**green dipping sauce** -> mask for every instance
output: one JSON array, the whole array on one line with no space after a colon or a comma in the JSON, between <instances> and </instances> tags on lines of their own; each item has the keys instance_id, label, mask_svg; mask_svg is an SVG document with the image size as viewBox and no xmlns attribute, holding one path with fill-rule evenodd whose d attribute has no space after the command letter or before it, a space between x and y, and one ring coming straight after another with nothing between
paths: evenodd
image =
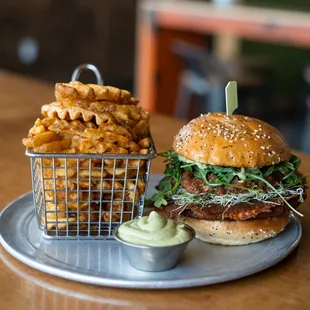
<instances>
[{"instance_id":1,"label":"green dipping sauce","mask_svg":"<svg viewBox=\"0 0 310 310\"><path fill-rule=\"evenodd\" d=\"M182 224L174 221L170 219L166 219L159 214L155 211L152 211L149 216L145 216L141 218L126 222L120 225L117 232L117 236L122 240L132 244L150 246L168 246L183 243L191 239L192 235L190 231Z\"/></svg>"}]
</instances>

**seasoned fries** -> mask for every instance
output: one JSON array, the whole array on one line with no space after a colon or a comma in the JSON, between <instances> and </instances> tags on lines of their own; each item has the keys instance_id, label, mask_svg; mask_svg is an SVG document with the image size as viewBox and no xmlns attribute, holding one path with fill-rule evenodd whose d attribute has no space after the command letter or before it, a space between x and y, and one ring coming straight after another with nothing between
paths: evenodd
<instances>
[{"instance_id":1,"label":"seasoned fries","mask_svg":"<svg viewBox=\"0 0 310 310\"><path fill-rule=\"evenodd\" d=\"M127 104L136 105L139 101L131 96L131 93L125 90L122 90L115 87L109 86L105 86L90 84L85 85L78 81L72 81L69 83L57 83L55 87L55 97L58 102L72 103L74 106L77 101L82 101L90 103L94 101L106 101L115 102L118 104Z\"/></svg>"},{"instance_id":2,"label":"seasoned fries","mask_svg":"<svg viewBox=\"0 0 310 310\"><path fill-rule=\"evenodd\" d=\"M126 155L148 155L151 145L149 130L149 118L147 113L138 106L138 100L132 97L130 92L113 87L90 84L85 85L77 81L67 83L57 83L55 87L55 94L56 102L43 105L41 111L44 118L36 120L27 137L22 140L23 144L35 153L55 153L54 157L43 157L35 160L34 168L38 179L36 195L43 197L45 212L40 215L41 225L48 230L97 230L101 223L109 223L129 220L137 214L136 205L139 199L139 195L143 195L146 187L143 176L146 171L146 159L125 158ZM120 158L92 158L78 157L79 154L106 154L125 155ZM69 154L74 157L62 157L57 154Z\"/></svg>"}]
</instances>

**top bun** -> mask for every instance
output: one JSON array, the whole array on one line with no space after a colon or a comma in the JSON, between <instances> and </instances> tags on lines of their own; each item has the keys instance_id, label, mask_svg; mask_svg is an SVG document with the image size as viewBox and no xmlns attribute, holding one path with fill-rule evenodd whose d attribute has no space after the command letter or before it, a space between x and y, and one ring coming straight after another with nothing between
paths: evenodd
<instances>
[{"instance_id":1,"label":"top bun","mask_svg":"<svg viewBox=\"0 0 310 310\"><path fill-rule=\"evenodd\" d=\"M173 146L175 152L190 160L201 163L220 166L241 167L247 168L268 166L276 164L282 161L289 160L291 156L290 148L287 142L281 133L274 127L260 120L253 118L240 115L233 115L229 117L222 113L208 113L192 120L180 130L174 139Z\"/></svg>"}]
</instances>

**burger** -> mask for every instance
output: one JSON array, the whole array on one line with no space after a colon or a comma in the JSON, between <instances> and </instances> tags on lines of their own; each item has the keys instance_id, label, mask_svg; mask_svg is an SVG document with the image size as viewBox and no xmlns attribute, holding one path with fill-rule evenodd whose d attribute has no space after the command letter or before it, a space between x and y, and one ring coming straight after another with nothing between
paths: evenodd
<instances>
[{"instance_id":1,"label":"burger","mask_svg":"<svg viewBox=\"0 0 310 310\"><path fill-rule=\"evenodd\" d=\"M166 164L165 175L158 185L156 193L151 197L155 207L159 208L162 215L182 221L195 229L197 238L210 243L226 245L241 245L258 242L276 236L285 228L289 221L289 217L291 212L301 215L296 209L305 200L305 186L303 176L297 172L301 162L297 156L291 154L289 145L281 133L274 127L260 120L240 115L227 116L223 113L208 113L192 120L179 131L173 142L173 149L159 155L166 158Z\"/></svg>"}]
</instances>

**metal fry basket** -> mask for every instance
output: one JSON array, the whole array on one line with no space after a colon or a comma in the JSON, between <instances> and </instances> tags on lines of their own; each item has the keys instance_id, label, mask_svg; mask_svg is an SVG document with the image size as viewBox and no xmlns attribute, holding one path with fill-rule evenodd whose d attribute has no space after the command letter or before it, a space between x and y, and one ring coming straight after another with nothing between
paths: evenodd
<instances>
[{"instance_id":1,"label":"metal fry basket","mask_svg":"<svg viewBox=\"0 0 310 310\"><path fill-rule=\"evenodd\" d=\"M148 184L151 160L157 155L153 140L150 135L151 144L148 154L96 154L36 153L27 148L26 155L30 157L30 161L32 176L32 185L33 197L38 224L43 233L44 237L55 239L111 239L114 227L123 222L143 216L144 198ZM82 65L75 70L73 80L78 77L80 70L86 69L96 70L88 65ZM100 73L97 75L98 83L102 84L102 79Z\"/></svg>"},{"instance_id":2,"label":"metal fry basket","mask_svg":"<svg viewBox=\"0 0 310 310\"><path fill-rule=\"evenodd\" d=\"M33 197L39 226L46 237L57 238L112 238L112 229L124 221L143 216L144 196L148 182L151 159L157 155L153 144L148 155L121 155L105 154L101 155L83 154L37 154L27 150L25 154L30 157L32 176ZM121 160L125 167L117 167Z\"/></svg>"}]
</instances>

